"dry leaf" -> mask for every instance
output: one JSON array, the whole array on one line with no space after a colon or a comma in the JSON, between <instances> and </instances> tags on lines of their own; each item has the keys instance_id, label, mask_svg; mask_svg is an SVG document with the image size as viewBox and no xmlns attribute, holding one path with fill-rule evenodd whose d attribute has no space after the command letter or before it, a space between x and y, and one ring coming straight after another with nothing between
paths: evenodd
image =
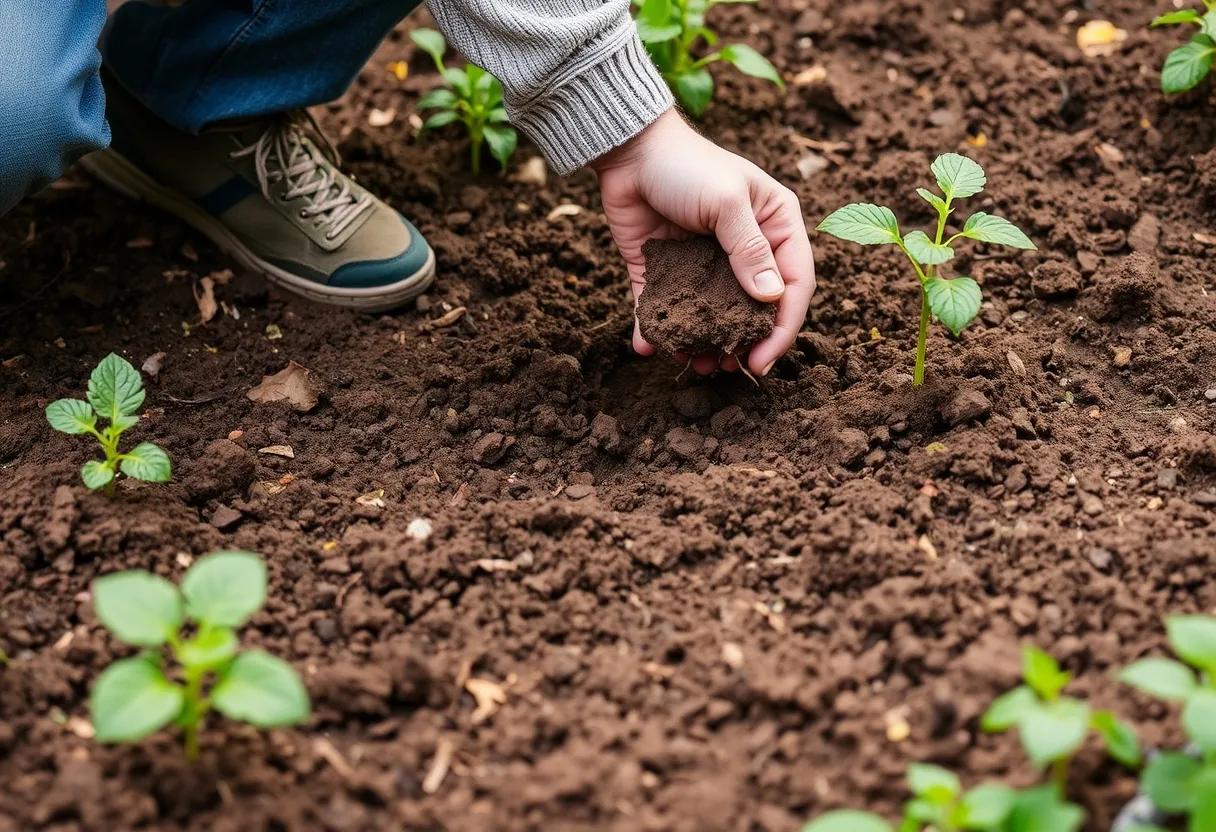
<instances>
[{"instance_id":1,"label":"dry leaf","mask_svg":"<svg viewBox=\"0 0 1216 832\"><path fill-rule=\"evenodd\" d=\"M475 678L470 678L465 682L464 689L473 696L477 706L472 716L473 723L478 724L493 716L507 700L506 692L501 686L494 682L485 679Z\"/></svg>"},{"instance_id":2,"label":"dry leaf","mask_svg":"<svg viewBox=\"0 0 1216 832\"><path fill-rule=\"evenodd\" d=\"M1025 377L1027 373L1026 367L1021 357L1014 350L1009 350L1006 355L1007 361L1009 365L1015 374L1021 377Z\"/></svg>"},{"instance_id":3,"label":"dry leaf","mask_svg":"<svg viewBox=\"0 0 1216 832\"><path fill-rule=\"evenodd\" d=\"M142 372L154 380L157 378L162 368L166 356L166 352L157 352L147 358L141 366Z\"/></svg>"},{"instance_id":4,"label":"dry leaf","mask_svg":"<svg viewBox=\"0 0 1216 832\"><path fill-rule=\"evenodd\" d=\"M386 503L384 499L385 493L384 489L377 489L364 494L355 499L358 504L375 508L382 509L386 507Z\"/></svg>"},{"instance_id":5,"label":"dry leaf","mask_svg":"<svg viewBox=\"0 0 1216 832\"><path fill-rule=\"evenodd\" d=\"M825 170L830 166L830 162L822 155L813 151L808 151L797 161L796 166L802 179L807 180L811 178L815 175Z\"/></svg>"},{"instance_id":6,"label":"dry leaf","mask_svg":"<svg viewBox=\"0 0 1216 832\"><path fill-rule=\"evenodd\" d=\"M1102 161L1111 164L1120 164L1125 161L1125 155L1119 148L1112 144L1107 142L1103 142L1095 146L1095 151Z\"/></svg>"},{"instance_id":7,"label":"dry leaf","mask_svg":"<svg viewBox=\"0 0 1216 832\"><path fill-rule=\"evenodd\" d=\"M1078 46L1086 57L1104 57L1113 54L1128 38L1127 31L1119 28L1109 21L1105 20L1093 20L1083 25L1077 30L1076 39Z\"/></svg>"},{"instance_id":8,"label":"dry leaf","mask_svg":"<svg viewBox=\"0 0 1216 832\"><path fill-rule=\"evenodd\" d=\"M283 402L289 404L298 412L308 412L315 408L324 389L322 385L308 369L292 360L285 369L271 376L265 376L259 385L248 391L247 398L258 403L272 403Z\"/></svg>"},{"instance_id":9,"label":"dry leaf","mask_svg":"<svg viewBox=\"0 0 1216 832\"><path fill-rule=\"evenodd\" d=\"M192 288L194 296L200 317L200 322L205 324L213 319L218 310L218 305L214 296L215 281L209 276L200 279Z\"/></svg>"},{"instance_id":10,"label":"dry leaf","mask_svg":"<svg viewBox=\"0 0 1216 832\"><path fill-rule=\"evenodd\" d=\"M408 76L408 64L404 61L396 61L388 64L386 68L389 73L396 77L398 81L405 81Z\"/></svg>"},{"instance_id":11,"label":"dry leaf","mask_svg":"<svg viewBox=\"0 0 1216 832\"><path fill-rule=\"evenodd\" d=\"M564 203L555 207L547 214L546 219L551 222L563 217L572 217L580 214L583 210L581 206L570 203Z\"/></svg>"},{"instance_id":12,"label":"dry leaf","mask_svg":"<svg viewBox=\"0 0 1216 832\"><path fill-rule=\"evenodd\" d=\"M260 454L279 456L290 459L294 459L295 455L293 450L290 446L282 445L274 445L259 449Z\"/></svg>"},{"instance_id":13,"label":"dry leaf","mask_svg":"<svg viewBox=\"0 0 1216 832\"><path fill-rule=\"evenodd\" d=\"M369 126L378 128L390 125L396 119L396 109L391 107L385 110L374 108L367 114L367 121Z\"/></svg>"},{"instance_id":14,"label":"dry leaf","mask_svg":"<svg viewBox=\"0 0 1216 832\"><path fill-rule=\"evenodd\" d=\"M444 328L453 325L458 321L466 314L467 310L465 306L460 306L453 309L436 319L425 322L422 326L423 329L433 329Z\"/></svg>"}]
</instances>

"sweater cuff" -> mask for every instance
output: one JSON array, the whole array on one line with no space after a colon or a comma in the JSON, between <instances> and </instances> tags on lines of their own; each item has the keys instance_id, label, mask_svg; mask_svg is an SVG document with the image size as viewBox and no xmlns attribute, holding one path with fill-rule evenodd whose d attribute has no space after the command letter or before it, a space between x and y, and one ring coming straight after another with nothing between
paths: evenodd
<instances>
[{"instance_id":1,"label":"sweater cuff","mask_svg":"<svg viewBox=\"0 0 1216 832\"><path fill-rule=\"evenodd\" d=\"M571 70L536 97L514 108L511 119L541 149L551 168L560 175L567 175L614 149L633 137L674 105L672 94L636 34L631 20L628 27L617 30L616 39L622 42L616 48L596 55L592 62L583 64L576 60Z\"/></svg>"}]
</instances>

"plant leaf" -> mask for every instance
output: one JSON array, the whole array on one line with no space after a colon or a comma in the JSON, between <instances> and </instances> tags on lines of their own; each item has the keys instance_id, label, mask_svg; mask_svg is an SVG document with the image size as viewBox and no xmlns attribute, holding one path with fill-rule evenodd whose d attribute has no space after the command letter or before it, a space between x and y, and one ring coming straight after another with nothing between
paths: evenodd
<instances>
[{"instance_id":1,"label":"plant leaf","mask_svg":"<svg viewBox=\"0 0 1216 832\"><path fill-rule=\"evenodd\" d=\"M1216 692L1205 687L1194 692L1184 705L1181 716L1181 722L1189 738L1208 753L1216 752Z\"/></svg>"},{"instance_id":2,"label":"plant leaf","mask_svg":"<svg viewBox=\"0 0 1216 832\"><path fill-rule=\"evenodd\" d=\"M273 728L301 723L308 718L310 711L309 697L302 682L292 667L284 661L261 651L250 651L237 656L224 672L212 690L212 702L215 708L230 718L247 722L261 728Z\"/></svg>"},{"instance_id":3,"label":"plant leaf","mask_svg":"<svg viewBox=\"0 0 1216 832\"><path fill-rule=\"evenodd\" d=\"M677 22L657 24L652 23L643 18L639 17L636 21L638 37L643 43L652 44L668 42L679 36L683 27Z\"/></svg>"},{"instance_id":4,"label":"plant leaf","mask_svg":"<svg viewBox=\"0 0 1216 832\"><path fill-rule=\"evenodd\" d=\"M139 372L126 360L112 353L104 358L89 376L87 397L99 417L114 422L120 417L134 415L143 403L145 397Z\"/></svg>"},{"instance_id":5,"label":"plant leaf","mask_svg":"<svg viewBox=\"0 0 1216 832\"><path fill-rule=\"evenodd\" d=\"M181 593L185 600L187 616L207 627L240 627L265 604L267 589L267 572L263 561L255 554L242 551L220 551L202 557L184 574L181 584Z\"/></svg>"},{"instance_id":6,"label":"plant leaf","mask_svg":"<svg viewBox=\"0 0 1216 832\"><path fill-rule=\"evenodd\" d=\"M1130 768L1138 768L1142 760L1142 752L1140 743L1134 729L1111 712L1106 710L1100 710L1092 713L1091 724L1095 731L1103 738L1110 756L1120 763Z\"/></svg>"},{"instance_id":7,"label":"plant leaf","mask_svg":"<svg viewBox=\"0 0 1216 832\"><path fill-rule=\"evenodd\" d=\"M53 429L66 434L77 435L89 433L95 428L97 417L90 403L82 400L74 399L61 399L51 403L46 409L46 418Z\"/></svg>"},{"instance_id":8,"label":"plant leaf","mask_svg":"<svg viewBox=\"0 0 1216 832\"><path fill-rule=\"evenodd\" d=\"M872 813L850 810L836 810L823 815L804 826L801 832L891 832L891 826L880 817Z\"/></svg>"},{"instance_id":9,"label":"plant leaf","mask_svg":"<svg viewBox=\"0 0 1216 832\"><path fill-rule=\"evenodd\" d=\"M1024 645L1022 649L1022 673L1025 681L1042 699L1049 700L1055 699L1071 680L1071 674L1061 670L1057 661L1048 653L1032 645Z\"/></svg>"},{"instance_id":10,"label":"plant leaf","mask_svg":"<svg viewBox=\"0 0 1216 832\"><path fill-rule=\"evenodd\" d=\"M1186 666L1179 662L1166 658L1150 657L1133 662L1118 675L1119 680L1145 693L1167 701L1180 702L1186 700L1197 687L1198 683L1193 672Z\"/></svg>"},{"instance_id":11,"label":"plant leaf","mask_svg":"<svg viewBox=\"0 0 1216 832\"><path fill-rule=\"evenodd\" d=\"M898 222L894 214L889 208L872 204L852 203L834 211L818 225L817 230L830 234L844 240L864 245L897 244L901 239Z\"/></svg>"},{"instance_id":12,"label":"plant leaf","mask_svg":"<svg viewBox=\"0 0 1216 832\"><path fill-rule=\"evenodd\" d=\"M82 465L81 476L84 483L89 490L97 490L108 485L114 480L115 474L114 469L104 462L96 460L91 460Z\"/></svg>"},{"instance_id":13,"label":"plant leaf","mask_svg":"<svg viewBox=\"0 0 1216 832\"><path fill-rule=\"evenodd\" d=\"M226 627L217 627L203 630L194 637L181 644L175 651L177 659L187 668L215 670L236 655L238 641L234 631Z\"/></svg>"},{"instance_id":14,"label":"plant leaf","mask_svg":"<svg viewBox=\"0 0 1216 832\"><path fill-rule=\"evenodd\" d=\"M1157 807L1168 812L1183 812L1190 808L1193 800L1193 782L1202 769L1202 763L1186 754L1168 752L1157 755L1149 761L1141 777L1141 786Z\"/></svg>"},{"instance_id":15,"label":"plant leaf","mask_svg":"<svg viewBox=\"0 0 1216 832\"><path fill-rule=\"evenodd\" d=\"M970 790L964 797L962 802L963 820L963 828L970 829L995 830L1000 828L1012 810L1017 793L1011 788L998 784L982 784Z\"/></svg>"},{"instance_id":16,"label":"plant leaf","mask_svg":"<svg viewBox=\"0 0 1216 832\"><path fill-rule=\"evenodd\" d=\"M1016 226L1008 220L982 212L975 212L966 222L962 233L964 237L987 243L998 244L1026 250L1037 250L1037 246Z\"/></svg>"},{"instance_id":17,"label":"plant leaf","mask_svg":"<svg viewBox=\"0 0 1216 832\"><path fill-rule=\"evenodd\" d=\"M1194 799L1190 812L1188 832L1216 832L1216 771L1210 768L1199 774L1193 782L1195 792Z\"/></svg>"},{"instance_id":18,"label":"plant leaf","mask_svg":"<svg viewBox=\"0 0 1216 832\"><path fill-rule=\"evenodd\" d=\"M948 207L943 199L925 188L917 188L916 191L918 195L936 209L940 213L945 213L948 209Z\"/></svg>"},{"instance_id":19,"label":"plant leaf","mask_svg":"<svg viewBox=\"0 0 1216 832\"><path fill-rule=\"evenodd\" d=\"M952 772L938 766L920 763L911 763L907 770L907 779L910 790L915 795L926 798L937 804L952 802L961 790L961 784L958 777Z\"/></svg>"},{"instance_id":20,"label":"plant leaf","mask_svg":"<svg viewBox=\"0 0 1216 832\"><path fill-rule=\"evenodd\" d=\"M453 87L461 98L468 100L472 98L473 86L473 82L469 74L465 69L459 68L445 68L442 72L443 77L451 87Z\"/></svg>"},{"instance_id":21,"label":"plant leaf","mask_svg":"<svg viewBox=\"0 0 1216 832\"><path fill-rule=\"evenodd\" d=\"M142 647L156 647L165 643L181 626L183 619L182 600L177 588L165 579L142 570L133 570L106 575L95 580L92 585L93 606L98 618L117 638L131 645Z\"/></svg>"},{"instance_id":22,"label":"plant leaf","mask_svg":"<svg viewBox=\"0 0 1216 832\"><path fill-rule=\"evenodd\" d=\"M981 166L972 159L956 153L948 153L938 157L931 165L931 170L935 175L939 186L948 202L956 198L965 198L980 193L986 185L986 176Z\"/></svg>"},{"instance_id":23,"label":"plant leaf","mask_svg":"<svg viewBox=\"0 0 1216 832\"><path fill-rule=\"evenodd\" d=\"M781 89L785 89L785 83L772 63L750 46L742 44L731 44L724 47L721 51L722 58L732 64L744 74L770 81Z\"/></svg>"},{"instance_id":24,"label":"plant leaf","mask_svg":"<svg viewBox=\"0 0 1216 832\"><path fill-rule=\"evenodd\" d=\"M977 315L981 307L982 293L977 283L969 277L956 277L952 279L935 278L930 279L924 287L928 297L931 310L938 320L957 337L961 332Z\"/></svg>"},{"instance_id":25,"label":"plant leaf","mask_svg":"<svg viewBox=\"0 0 1216 832\"><path fill-rule=\"evenodd\" d=\"M163 449L153 443L145 442L136 446L126 453L120 464L122 472L132 478L148 482L166 482L170 480L172 475L172 467L168 456Z\"/></svg>"},{"instance_id":26,"label":"plant leaf","mask_svg":"<svg viewBox=\"0 0 1216 832\"><path fill-rule=\"evenodd\" d=\"M1161 75L1161 86L1164 93L1171 94L1184 92L1193 88L1210 73L1216 53L1216 43L1210 35L1202 33L1194 35L1188 43L1170 52L1163 65Z\"/></svg>"},{"instance_id":27,"label":"plant leaf","mask_svg":"<svg viewBox=\"0 0 1216 832\"><path fill-rule=\"evenodd\" d=\"M1078 832L1085 817L1084 811L1076 805L1064 802L1058 796L1052 786L1044 786L1024 791L1017 795L1005 832Z\"/></svg>"},{"instance_id":28,"label":"plant leaf","mask_svg":"<svg viewBox=\"0 0 1216 832\"><path fill-rule=\"evenodd\" d=\"M921 264L929 266L941 264L953 259L955 253L948 245L934 243L922 230L916 230L907 234L903 241L910 254Z\"/></svg>"},{"instance_id":29,"label":"plant leaf","mask_svg":"<svg viewBox=\"0 0 1216 832\"><path fill-rule=\"evenodd\" d=\"M1151 21L1150 27L1156 27L1189 23L1200 24L1202 17L1195 9L1183 9L1167 13L1158 16Z\"/></svg>"},{"instance_id":30,"label":"plant leaf","mask_svg":"<svg viewBox=\"0 0 1216 832\"><path fill-rule=\"evenodd\" d=\"M90 713L98 742L132 742L142 739L170 723L182 711L184 696L182 689L167 679L161 669L144 657L133 657L114 662L101 673L93 687L90 698Z\"/></svg>"},{"instance_id":31,"label":"plant leaf","mask_svg":"<svg viewBox=\"0 0 1216 832\"><path fill-rule=\"evenodd\" d=\"M416 45L430 56L439 70L443 70L443 55L446 50L446 42L443 36L438 31L428 28L418 28L410 31L410 38Z\"/></svg>"},{"instance_id":32,"label":"plant leaf","mask_svg":"<svg viewBox=\"0 0 1216 832\"><path fill-rule=\"evenodd\" d=\"M1178 615L1166 617L1166 627L1169 644L1175 653L1190 665L1208 671L1216 670L1216 618L1199 615Z\"/></svg>"},{"instance_id":33,"label":"plant leaf","mask_svg":"<svg viewBox=\"0 0 1216 832\"><path fill-rule=\"evenodd\" d=\"M518 141L518 136L515 130L509 127L494 125L487 125L484 129L484 137L491 153L503 169L507 168L510 159L517 147Z\"/></svg>"},{"instance_id":34,"label":"plant leaf","mask_svg":"<svg viewBox=\"0 0 1216 832\"><path fill-rule=\"evenodd\" d=\"M423 129L426 130L435 129L457 121L460 115L454 110L442 110L433 114L424 122Z\"/></svg>"},{"instance_id":35,"label":"plant leaf","mask_svg":"<svg viewBox=\"0 0 1216 832\"><path fill-rule=\"evenodd\" d=\"M1019 735L1024 749L1036 767L1042 767L1058 759L1069 757L1080 748L1089 730L1090 722L1089 708L1082 702L1070 699L1064 699L1050 703L1041 703L1029 711L1019 723Z\"/></svg>"},{"instance_id":36,"label":"plant leaf","mask_svg":"<svg viewBox=\"0 0 1216 832\"><path fill-rule=\"evenodd\" d=\"M713 97L714 85L712 75L704 68L686 72L676 75L672 83L675 94L687 112L695 118L699 118L704 112Z\"/></svg>"},{"instance_id":37,"label":"plant leaf","mask_svg":"<svg viewBox=\"0 0 1216 832\"><path fill-rule=\"evenodd\" d=\"M1038 702L1036 694L1029 687L1022 685L1007 692L995 699L981 719L981 727L985 732L996 733L1006 731L1018 724L1022 719Z\"/></svg>"},{"instance_id":38,"label":"plant leaf","mask_svg":"<svg viewBox=\"0 0 1216 832\"><path fill-rule=\"evenodd\" d=\"M455 107L458 101L456 94L452 90L445 88L436 88L425 94L418 102L416 106L418 110Z\"/></svg>"}]
</instances>

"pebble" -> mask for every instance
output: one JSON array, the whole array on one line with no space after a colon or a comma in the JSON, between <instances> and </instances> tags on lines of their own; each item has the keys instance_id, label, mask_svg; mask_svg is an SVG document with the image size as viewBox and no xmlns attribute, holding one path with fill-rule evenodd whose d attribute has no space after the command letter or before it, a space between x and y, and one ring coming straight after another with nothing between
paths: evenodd
<instances>
[{"instance_id":1,"label":"pebble","mask_svg":"<svg viewBox=\"0 0 1216 832\"><path fill-rule=\"evenodd\" d=\"M243 514L237 510L225 505L220 505L212 515L209 522L215 528L222 531L228 530L236 526L243 518Z\"/></svg>"},{"instance_id":2,"label":"pebble","mask_svg":"<svg viewBox=\"0 0 1216 832\"><path fill-rule=\"evenodd\" d=\"M1216 401L1216 388L1210 388L1205 391L1204 395L1207 400L1212 401Z\"/></svg>"},{"instance_id":3,"label":"pebble","mask_svg":"<svg viewBox=\"0 0 1216 832\"><path fill-rule=\"evenodd\" d=\"M580 500L595 494L595 489L593 486L584 484L575 484L566 487L564 494L571 499Z\"/></svg>"},{"instance_id":4,"label":"pebble","mask_svg":"<svg viewBox=\"0 0 1216 832\"><path fill-rule=\"evenodd\" d=\"M406 531L407 537L420 542L429 539L433 532L433 526L430 520L423 518L413 518L407 526Z\"/></svg>"},{"instance_id":5,"label":"pebble","mask_svg":"<svg viewBox=\"0 0 1216 832\"><path fill-rule=\"evenodd\" d=\"M982 392L966 389L959 392L942 410L942 415L949 425L953 426L983 418L991 412L992 406L990 401Z\"/></svg>"},{"instance_id":6,"label":"pebble","mask_svg":"<svg viewBox=\"0 0 1216 832\"><path fill-rule=\"evenodd\" d=\"M1183 417L1179 416L1170 421L1169 426L1170 431L1177 434L1186 431L1188 426L1186 421Z\"/></svg>"}]
</instances>

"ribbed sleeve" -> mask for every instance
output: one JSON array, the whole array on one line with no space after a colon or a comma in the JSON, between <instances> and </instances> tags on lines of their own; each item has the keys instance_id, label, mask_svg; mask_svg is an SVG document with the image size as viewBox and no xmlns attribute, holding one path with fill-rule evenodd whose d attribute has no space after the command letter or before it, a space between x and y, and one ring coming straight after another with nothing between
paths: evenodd
<instances>
[{"instance_id":1,"label":"ribbed sleeve","mask_svg":"<svg viewBox=\"0 0 1216 832\"><path fill-rule=\"evenodd\" d=\"M673 105L672 95L636 35L627 0L428 0L428 7L451 42L473 62L488 69L503 82L507 109L513 122L541 148L552 168L562 175L574 171L630 139Z\"/></svg>"}]
</instances>

